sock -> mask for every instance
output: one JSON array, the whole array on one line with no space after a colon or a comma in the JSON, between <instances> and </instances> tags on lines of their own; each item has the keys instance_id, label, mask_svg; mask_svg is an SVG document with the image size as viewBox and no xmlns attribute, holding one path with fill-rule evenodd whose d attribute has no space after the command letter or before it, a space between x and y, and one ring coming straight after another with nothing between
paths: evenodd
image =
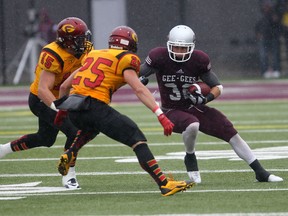
<instances>
[{"instance_id":1,"label":"sock","mask_svg":"<svg viewBox=\"0 0 288 216\"><path fill-rule=\"evenodd\" d=\"M72 167L70 166L68 173L75 173L75 167L74 166Z\"/></svg>"},{"instance_id":2,"label":"sock","mask_svg":"<svg viewBox=\"0 0 288 216\"><path fill-rule=\"evenodd\" d=\"M195 149L195 145L198 132L199 128L199 122L193 122L195 123L191 123L182 133L182 136L185 147L185 151L190 154L194 153Z\"/></svg>"},{"instance_id":3,"label":"sock","mask_svg":"<svg viewBox=\"0 0 288 216\"><path fill-rule=\"evenodd\" d=\"M253 169L256 175L256 179L260 182L264 182L268 181L268 176L269 178L270 173L263 168L258 160L256 158L256 160L252 162L249 166Z\"/></svg>"},{"instance_id":4,"label":"sock","mask_svg":"<svg viewBox=\"0 0 288 216\"><path fill-rule=\"evenodd\" d=\"M249 164L250 164L257 159L256 158L252 151L246 142L241 138L239 134L235 134L230 140L229 143L232 147L235 152L238 156Z\"/></svg>"},{"instance_id":5,"label":"sock","mask_svg":"<svg viewBox=\"0 0 288 216\"><path fill-rule=\"evenodd\" d=\"M158 164L148 146L146 143L145 143L137 145L134 149L133 149L138 159L140 165L144 170L150 174L150 175L155 181L159 186L159 187L167 184L167 180L166 176L162 172Z\"/></svg>"},{"instance_id":6,"label":"sock","mask_svg":"<svg viewBox=\"0 0 288 216\"><path fill-rule=\"evenodd\" d=\"M68 151L73 152L74 156L75 156L75 160L71 161L70 164L70 168L75 166L76 161L78 153L79 150L86 144L94 138L95 138L98 133L89 132L80 130L78 130L73 142L71 146L70 145L66 142L65 146L65 150L63 151ZM70 146L70 148L68 147Z\"/></svg>"},{"instance_id":7,"label":"sock","mask_svg":"<svg viewBox=\"0 0 288 216\"><path fill-rule=\"evenodd\" d=\"M77 134L73 141L72 145L70 147L66 142L65 148L68 149L72 149L74 153L78 153L78 152L83 146L96 137L98 133L95 133L86 131L78 130Z\"/></svg>"},{"instance_id":8,"label":"sock","mask_svg":"<svg viewBox=\"0 0 288 216\"><path fill-rule=\"evenodd\" d=\"M12 151L20 151L29 149L26 144L25 141L26 136L25 138L24 136L22 137L21 138L11 142L11 147Z\"/></svg>"},{"instance_id":9,"label":"sock","mask_svg":"<svg viewBox=\"0 0 288 216\"><path fill-rule=\"evenodd\" d=\"M195 153L190 154L186 153L186 155L184 159L184 161L186 168L187 172L190 171L199 171L198 165Z\"/></svg>"}]
</instances>

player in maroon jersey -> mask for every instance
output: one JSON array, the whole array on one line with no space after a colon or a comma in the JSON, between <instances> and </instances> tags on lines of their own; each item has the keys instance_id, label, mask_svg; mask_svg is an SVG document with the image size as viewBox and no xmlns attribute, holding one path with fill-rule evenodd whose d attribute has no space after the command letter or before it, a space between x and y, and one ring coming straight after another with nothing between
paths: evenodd
<instances>
[{"instance_id":1,"label":"player in maroon jersey","mask_svg":"<svg viewBox=\"0 0 288 216\"><path fill-rule=\"evenodd\" d=\"M151 50L141 66L140 75L143 83L147 82L148 76L155 73L158 84L161 98L161 103L162 109L166 115L174 124L173 132L182 134L186 152L184 160L188 174L191 180L201 184L201 178L195 154L195 147L198 131L221 139L229 143L237 155L246 162L255 171L256 179L260 182L278 182L283 181L283 179L270 173L263 168L248 145L240 136L229 119L222 113L216 109L205 105L209 102L217 98L224 89L214 72L212 71L209 56L204 52L200 50L195 50L195 35L193 31L190 27L183 25L178 25L171 29L168 36L167 47L158 47ZM211 91L207 96L199 95L193 96L187 90L194 82L201 80L211 87Z\"/></svg>"}]
</instances>

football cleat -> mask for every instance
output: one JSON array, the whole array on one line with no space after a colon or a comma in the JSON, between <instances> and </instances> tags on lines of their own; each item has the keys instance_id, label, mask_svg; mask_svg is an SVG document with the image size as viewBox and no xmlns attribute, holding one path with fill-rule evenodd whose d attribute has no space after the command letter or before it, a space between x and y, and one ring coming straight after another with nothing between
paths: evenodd
<instances>
[{"instance_id":1,"label":"football cleat","mask_svg":"<svg viewBox=\"0 0 288 216\"><path fill-rule=\"evenodd\" d=\"M266 172L258 173L256 175L256 181L261 182L282 182L283 180L284 179L280 177L269 173L270 172L264 171Z\"/></svg>"},{"instance_id":2,"label":"football cleat","mask_svg":"<svg viewBox=\"0 0 288 216\"><path fill-rule=\"evenodd\" d=\"M76 157L75 157L73 152L67 151L63 153L60 158L58 165L58 170L60 174L64 176L68 174L70 166L70 163L76 159Z\"/></svg>"},{"instance_id":3,"label":"football cleat","mask_svg":"<svg viewBox=\"0 0 288 216\"><path fill-rule=\"evenodd\" d=\"M280 182L284 181L283 178L280 177L272 174L270 176L269 174L268 181L269 182Z\"/></svg>"},{"instance_id":4,"label":"football cleat","mask_svg":"<svg viewBox=\"0 0 288 216\"><path fill-rule=\"evenodd\" d=\"M77 180L75 171L74 167L71 167L69 170L67 175L63 176L62 177L62 183L65 188L70 189L79 189L80 187L80 186Z\"/></svg>"},{"instance_id":5,"label":"football cleat","mask_svg":"<svg viewBox=\"0 0 288 216\"><path fill-rule=\"evenodd\" d=\"M197 183L197 184L201 183L201 176L199 171L188 171L187 173L191 181Z\"/></svg>"},{"instance_id":6,"label":"football cleat","mask_svg":"<svg viewBox=\"0 0 288 216\"><path fill-rule=\"evenodd\" d=\"M167 184L165 186L161 186L160 188L162 196L168 196L173 195L178 192L183 191L184 191L189 188L193 187L195 184L195 182L189 181L180 181L168 180Z\"/></svg>"}]
</instances>

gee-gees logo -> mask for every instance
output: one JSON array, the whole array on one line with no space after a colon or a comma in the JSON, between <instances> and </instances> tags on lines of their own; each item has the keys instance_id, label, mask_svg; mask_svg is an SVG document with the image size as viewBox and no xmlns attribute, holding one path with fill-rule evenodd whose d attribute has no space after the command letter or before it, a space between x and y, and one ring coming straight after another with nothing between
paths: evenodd
<instances>
[{"instance_id":1,"label":"gee-gees logo","mask_svg":"<svg viewBox=\"0 0 288 216\"><path fill-rule=\"evenodd\" d=\"M63 25L61 29L65 32L70 33L74 31L75 31L75 27L73 25L69 24L64 24L66 25Z\"/></svg>"}]
</instances>

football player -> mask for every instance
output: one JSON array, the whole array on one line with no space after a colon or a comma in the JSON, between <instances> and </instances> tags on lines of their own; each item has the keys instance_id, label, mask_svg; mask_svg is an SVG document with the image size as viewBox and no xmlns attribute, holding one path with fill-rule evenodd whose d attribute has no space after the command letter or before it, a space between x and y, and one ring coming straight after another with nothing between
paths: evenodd
<instances>
[{"instance_id":1,"label":"football player","mask_svg":"<svg viewBox=\"0 0 288 216\"><path fill-rule=\"evenodd\" d=\"M73 142L77 134L78 130L67 117L60 126L55 125L54 122L58 109L56 109L54 102L59 97L59 89L61 84L74 71L81 66L81 62L84 56L92 49L91 34L85 22L79 18L73 17L68 17L59 22L57 29L57 36L55 41L44 46L40 54L37 66L35 70L35 78L30 87L30 92L28 101L30 110L38 119L38 131L32 134L28 134L6 144L0 146L0 158L2 158L9 153L21 151L43 146L46 147L51 147L55 141L59 130L63 132L66 136L65 149L68 149ZM75 171L75 160L71 165L68 175L63 177L62 180L63 186L70 188L79 188L79 184L77 181ZM82 137L81 141L86 142L90 141L90 137Z\"/></svg>"},{"instance_id":2,"label":"football player","mask_svg":"<svg viewBox=\"0 0 288 216\"><path fill-rule=\"evenodd\" d=\"M128 117L118 112L109 105L114 92L127 83L133 90L142 103L146 105L150 110L154 112L164 129L164 134L167 136L171 134L174 125L168 120L159 107L151 93L139 80L140 60L136 54L138 41L137 36L134 30L127 26L119 26L114 29L109 38L109 49L91 51L84 60L83 67L76 71L61 85L60 96L68 95L71 88L70 96L58 107L64 110L68 110L69 119L80 129L83 134L91 133L93 134L101 132L107 136L124 144L132 149L136 155L140 165L155 181L158 185L163 196L168 196L187 189L193 186L195 182L187 181L175 181L167 178L161 170L148 146L146 137L135 123ZM61 157L59 162L58 169L62 175L66 175L70 166L70 161L72 161L84 143L75 142ZM66 111L59 111L55 121L61 121L62 115L66 115Z\"/></svg>"},{"instance_id":3,"label":"football player","mask_svg":"<svg viewBox=\"0 0 288 216\"><path fill-rule=\"evenodd\" d=\"M223 87L214 72L212 71L209 56L204 52L200 50L195 50L195 35L193 31L190 27L183 25L178 25L170 30L168 37L167 47L158 47L151 50L145 60L141 67L140 73L141 79L145 85L148 81L148 76L155 73L161 97L162 110L175 126L172 132L182 134L186 152L184 160L188 175L193 182L201 183L201 178L197 163L195 152L195 147L197 135L199 131L223 140L229 143L237 155L247 163L255 171L256 179L260 182L278 182L283 181L283 179L270 173L263 168L253 153L248 145L240 136L229 119L217 109L207 106L207 103L217 98L223 92ZM211 87L210 93L205 97L201 94L195 95L191 95L188 90L190 86L200 79Z\"/></svg>"}]
</instances>

